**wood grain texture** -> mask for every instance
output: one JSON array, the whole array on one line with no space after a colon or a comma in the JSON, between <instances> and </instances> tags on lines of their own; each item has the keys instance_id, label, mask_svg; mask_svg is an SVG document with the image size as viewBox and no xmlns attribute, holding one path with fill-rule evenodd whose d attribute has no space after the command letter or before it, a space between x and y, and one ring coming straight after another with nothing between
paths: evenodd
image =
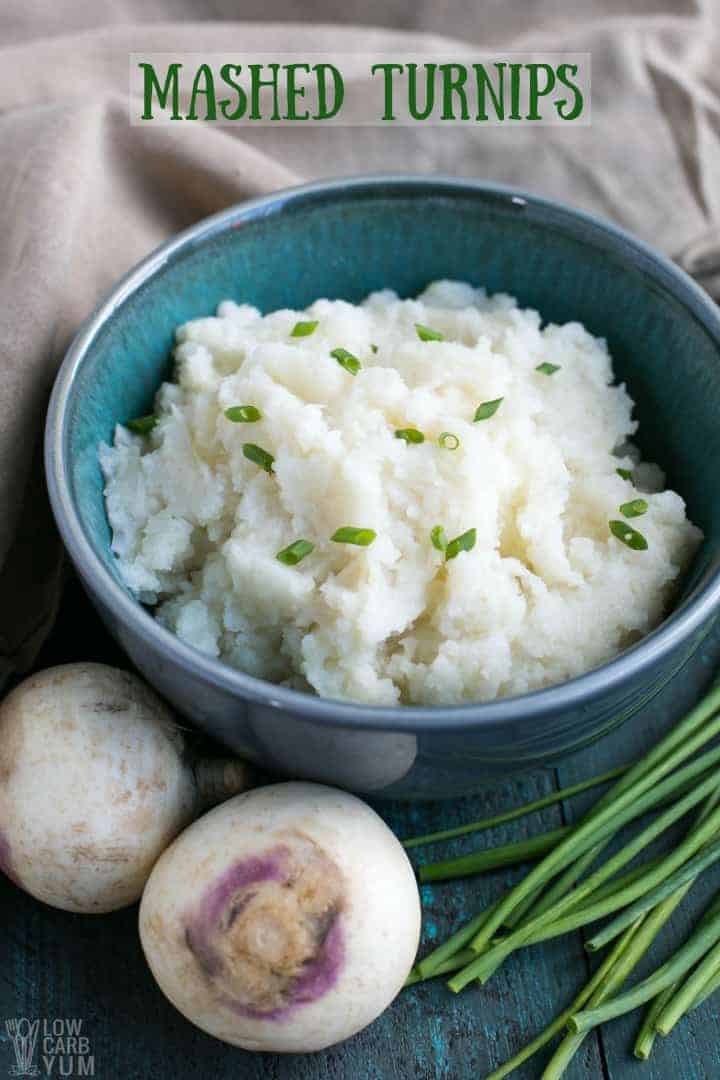
<instances>
[{"instance_id":1,"label":"wood grain texture","mask_svg":"<svg viewBox=\"0 0 720 1080\"><path fill-rule=\"evenodd\" d=\"M511 958L486 987L453 996L441 980L410 988L372 1027L340 1047L308 1057L249 1054L221 1044L193 1028L161 997L144 963L136 930L136 908L103 917L81 917L54 911L30 899L0 875L0 1077L9 1076L14 1057L3 1023L7 1017L81 1018L95 1058L95 1075L103 1080L165 1080L190 1077L255 1080L477 1080L517 1050L570 1001L590 970L580 933L520 953ZM651 742L700 693L720 659L720 626L671 688L634 720L605 740L553 769L517 778L482 796L442 803L377 805L401 836L447 827L526 801L627 760ZM679 1026L669 1039L658 1039L651 1061L641 1066L630 1054L638 1017L617 1021L589 1037L567 1074L569 1080L669 1080L716 1080L720 1075L719 999L715 997ZM492 900L520 875L514 869L473 879L423 887L425 946L438 941ZM38 666L90 657L108 662L123 662L73 585L61 621ZM415 861L520 839L573 820L593 795L554 807L468 840L413 854ZM710 880L691 892L691 903L682 906L652 953L651 968L661 962L673 942L681 939L710 890ZM519 1080L539 1078L545 1058L541 1055L514 1074Z\"/></svg>"}]
</instances>

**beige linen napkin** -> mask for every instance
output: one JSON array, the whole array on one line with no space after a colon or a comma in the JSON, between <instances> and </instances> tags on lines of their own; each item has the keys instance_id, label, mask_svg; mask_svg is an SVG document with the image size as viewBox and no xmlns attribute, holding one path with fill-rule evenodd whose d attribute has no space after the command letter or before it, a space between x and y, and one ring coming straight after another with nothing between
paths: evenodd
<instances>
[{"instance_id":1,"label":"beige linen napkin","mask_svg":"<svg viewBox=\"0 0 720 1080\"><path fill-rule=\"evenodd\" d=\"M440 172L506 182L573 203L612 218L680 260L714 295L720 296L720 74L716 17L697 0L560 0L461 2L449 6L393 0L352 0L339 10L322 0L253 0L239 8L228 0L77 0L45 6L5 0L0 11L0 628L0 679L29 665L51 625L60 592L61 551L47 508L37 449L52 380L73 331L120 274L175 231L233 202L311 177L385 170ZM433 35L439 29L481 49L590 51L593 67L591 127L317 128L236 128L187 123L167 128L128 125L128 57L138 51L388 52L403 49L422 54L452 51L453 41ZM264 18L265 22L192 22L207 16L217 19ZM385 23L389 28L329 25L337 21Z\"/></svg>"}]
</instances>

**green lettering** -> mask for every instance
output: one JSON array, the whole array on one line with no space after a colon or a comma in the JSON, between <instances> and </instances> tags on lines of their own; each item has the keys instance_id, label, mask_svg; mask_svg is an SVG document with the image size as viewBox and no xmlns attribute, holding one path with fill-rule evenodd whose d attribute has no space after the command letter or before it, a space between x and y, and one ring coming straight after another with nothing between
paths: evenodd
<instances>
[{"instance_id":1,"label":"green lettering","mask_svg":"<svg viewBox=\"0 0 720 1080\"><path fill-rule=\"evenodd\" d=\"M141 119L146 120L154 119L152 108L153 94L157 99L159 108L163 110L166 108L168 96L172 94L172 112L170 118L174 120L184 119L179 111L179 72L182 67L182 63L173 63L169 65L166 75L164 85L161 87L153 66L149 63L144 62L137 65L143 70L143 101L144 105Z\"/></svg>"},{"instance_id":2,"label":"green lettering","mask_svg":"<svg viewBox=\"0 0 720 1080\"><path fill-rule=\"evenodd\" d=\"M190 100L190 105L186 117L189 121L198 119L196 108L197 98L201 96L205 98L205 113L204 120L215 120L217 116L217 111L212 70L207 64L201 64L197 70L193 82Z\"/></svg>"},{"instance_id":3,"label":"green lettering","mask_svg":"<svg viewBox=\"0 0 720 1080\"><path fill-rule=\"evenodd\" d=\"M561 99L555 102L555 109L562 120L574 120L582 114L584 105L584 99L581 90L572 80L567 77L566 73L568 70L573 77L577 76L579 66L571 64L560 64L557 70L557 80L571 91L574 99L574 103L571 109L567 112L568 99Z\"/></svg>"},{"instance_id":4,"label":"green lettering","mask_svg":"<svg viewBox=\"0 0 720 1080\"><path fill-rule=\"evenodd\" d=\"M511 109L508 118L514 120L521 120L522 116L520 112L521 80L522 69L523 65L519 63L511 63L509 67L511 79L510 83L511 95Z\"/></svg>"},{"instance_id":5,"label":"green lettering","mask_svg":"<svg viewBox=\"0 0 720 1080\"><path fill-rule=\"evenodd\" d=\"M260 91L264 88L272 89L273 99L273 107L270 119L274 121L281 119L278 97L278 81L279 63L271 63L267 65L272 73L271 78L263 79L261 75L264 64L249 64L248 68L251 74L251 110L249 114L249 120L259 120L263 119L260 107Z\"/></svg>"},{"instance_id":6,"label":"green lettering","mask_svg":"<svg viewBox=\"0 0 720 1080\"><path fill-rule=\"evenodd\" d=\"M310 71L310 65L305 63L293 63L284 65L287 75L286 85L287 101L287 107L286 120L307 120L311 117L307 109L301 114L296 111L296 98L305 97L305 87L296 85L296 74L299 69L303 70L308 75Z\"/></svg>"},{"instance_id":7,"label":"green lettering","mask_svg":"<svg viewBox=\"0 0 720 1080\"><path fill-rule=\"evenodd\" d=\"M387 121L391 121L396 119L393 110L393 71L402 74L404 69L403 64L387 63L372 64L371 71L372 76L378 71L382 71L384 80L384 111L381 119Z\"/></svg>"},{"instance_id":8,"label":"green lettering","mask_svg":"<svg viewBox=\"0 0 720 1080\"><path fill-rule=\"evenodd\" d=\"M443 64L439 66L443 78L443 103L441 120L456 120L453 104L453 99L456 94L460 104L460 114L459 118L465 120L469 119L469 113L467 99L464 89L467 78L467 70L464 66L457 64Z\"/></svg>"},{"instance_id":9,"label":"green lettering","mask_svg":"<svg viewBox=\"0 0 720 1080\"><path fill-rule=\"evenodd\" d=\"M312 119L317 120L324 120L332 118L339 112L344 100L344 82L340 72L333 64L317 63L312 69L316 74L318 89L318 111ZM333 96L332 105L328 108L328 88L326 84L328 73L332 78L332 92Z\"/></svg>"},{"instance_id":10,"label":"green lettering","mask_svg":"<svg viewBox=\"0 0 720 1080\"><path fill-rule=\"evenodd\" d=\"M423 108L418 107L418 78L417 74L418 66L415 62L406 64L408 75L408 105L410 116L416 120L425 120L431 115L434 105L435 75L438 66L434 63L424 64L425 72L425 103Z\"/></svg>"},{"instance_id":11,"label":"green lettering","mask_svg":"<svg viewBox=\"0 0 720 1080\"><path fill-rule=\"evenodd\" d=\"M538 103L541 97L545 96L551 92L555 84L555 74L553 68L547 63L531 63L526 65L529 75L529 109L526 120L541 120L542 117L538 109ZM541 86L539 77L542 72L545 76L544 85Z\"/></svg>"},{"instance_id":12,"label":"green lettering","mask_svg":"<svg viewBox=\"0 0 720 1080\"><path fill-rule=\"evenodd\" d=\"M495 118L501 121L505 119L505 107L504 103L505 89L505 73L506 62L497 62L493 65L499 74L497 92L493 86L489 75L484 65L477 63L473 65L476 76L478 100L478 108L476 120L485 122L488 118L486 103L486 97L490 97Z\"/></svg>"},{"instance_id":13,"label":"green lettering","mask_svg":"<svg viewBox=\"0 0 720 1080\"><path fill-rule=\"evenodd\" d=\"M227 98L219 100L219 105L222 116L228 120L238 120L244 116L247 106L247 96L244 90L233 76L239 76L243 66L239 64L223 64L220 70L221 79L230 89L235 91L237 95L237 105L234 111L230 111L231 99Z\"/></svg>"}]
</instances>

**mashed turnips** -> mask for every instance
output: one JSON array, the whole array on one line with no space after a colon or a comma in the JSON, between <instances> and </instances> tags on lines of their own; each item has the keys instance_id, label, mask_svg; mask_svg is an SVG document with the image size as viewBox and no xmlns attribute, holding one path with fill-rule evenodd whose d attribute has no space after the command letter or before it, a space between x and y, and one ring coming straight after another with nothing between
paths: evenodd
<instances>
[{"instance_id":1,"label":"mashed turnips","mask_svg":"<svg viewBox=\"0 0 720 1080\"><path fill-rule=\"evenodd\" d=\"M515 300L455 282L436 282L415 300L401 300L391 291L376 292L359 305L321 299L302 313L282 309L264 317L254 308L225 301L214 318L195 319L177 330L176 381L160 387L154 416L132 430L118 426L113 447L100 447L113 545L123 579L164 625L195 647L253 675L332 697L377 704L474 702L529 691L576 676L607 660L658 624L701 537L657 467L643 464L628 439L637 428L625 386L615 386L607 346L577 323L542 326L538 312L519 309Z\"/></svg>"}]
</instances>

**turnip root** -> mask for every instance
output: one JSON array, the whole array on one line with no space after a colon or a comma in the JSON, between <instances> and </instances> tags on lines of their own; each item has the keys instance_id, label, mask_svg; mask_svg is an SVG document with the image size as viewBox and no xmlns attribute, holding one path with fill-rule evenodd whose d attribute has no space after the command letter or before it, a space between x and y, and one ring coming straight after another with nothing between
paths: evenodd
<instances>
[{"instance_id":1,"label":"turnip root","mask_svg":"<svg viewBox=\"0 0 720 1080\"><path fill-rule=\"evenodd\" d=\"M87 663L62 666L33 675L12 691L0 706L0 868L23 889L48 904L73 912L100 913L123 907L138 900L154 862L180 830L207 807L249 786L249 770L240 762L189 762L184 736L164 703L136 676L104 665Z\"/></svg>"},{"instance_id":2,"label":"turnip root","mask_svg":"<svg viewBox=\"0 0 720 1080\"><path fill-rule=\"evenodd\" d=\"M218 1038L247 1049L280 1052L317 1051L347 1038L374 1020L398 994L415 959L420 931L420 902L414 874L402 846L373 810L352 795L311 783L282 783L243 794L210 811L180 835L158 861L148 881L140 907L140 937L151 969L163 993L195 1025Z\"/></svg>"}]
</instances>

